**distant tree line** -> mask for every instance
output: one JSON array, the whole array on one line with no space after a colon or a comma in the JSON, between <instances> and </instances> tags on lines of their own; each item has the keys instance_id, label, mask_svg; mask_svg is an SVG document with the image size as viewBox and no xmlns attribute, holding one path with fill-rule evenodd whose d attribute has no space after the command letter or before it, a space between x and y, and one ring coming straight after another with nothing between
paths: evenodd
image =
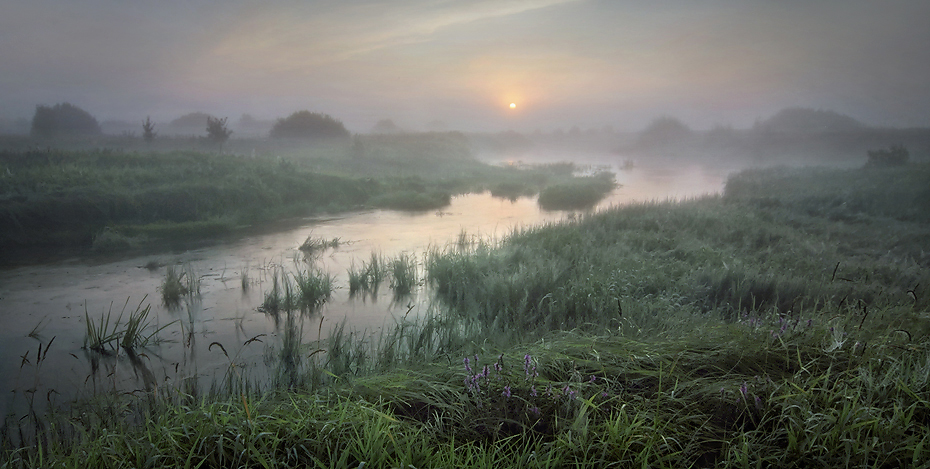
<instances>
[{"instance_id":1,"label":"distant tree line","mask_svg":"<svg viewBox=\"0 0 930 469\"><path fill-rule=\"evenodd\" d=\"M101 125L89 112L69 103L62 103L52 106L38 105L31 126L31 134L35 137L47 138L61 136L94 136L102 134ZM340 139L347 140L352 136L342 122L329 115L302 110L276 121L269 131L270 138L301 139ZM203 112L193 112L182 116L169 122L166 127L171 133L196 131L205 128L207 140L221 145L227 141L233 132L227 125L227 117L219 118ZM142 123L142 139L147 142L152 142L158 134L155 130L155 124L149 116ZM245 122L255 124L256 120L249 115Z\"/></svg>"}]
</instances>

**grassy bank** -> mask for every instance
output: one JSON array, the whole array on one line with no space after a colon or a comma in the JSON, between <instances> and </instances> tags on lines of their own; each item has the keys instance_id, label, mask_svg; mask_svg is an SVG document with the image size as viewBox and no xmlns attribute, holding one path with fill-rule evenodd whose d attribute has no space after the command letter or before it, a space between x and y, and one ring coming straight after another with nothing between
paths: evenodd
<instances>
[{"instance_id":1,"label":"grassy bank","mask_svg":"<svg viewBox=\"0 0 930 469\"><path fill-rule=\"evenodd\" d=\"M48 148L40 150L0 150L0 247L4 255L0 261L18 251L37 253L44 249L73 248L105 252L122 250L158 242L186 242L211 239L249 227L259 226L283 219L369 208L409 210L432 210L448 205L453 195L484 190L516 181L529 196L553 184L564 184L576 179L560 167L506 168L484 164L471 157L467 140L455 134L428 134L424 135L356 137L352 142L309 144L256 142L262 151L245 154L223 154L184 150L149 152L101 149L75 150Z\"/></svg>"},{"instance_id":2,"label":"grassy bank","mask_svg":"<svg viewBox=\"0 0 930 469\"><path fill-rule=\"evenodd\" d=\"M617 208L561 224L521 230L499 242L464 243L427 255L426 276L439 300L433 310L418 318L402 318L378 337L337 328L327 339L281 346L281 385L260 392L244 378L211 395L171 386L132 396L111 396L43 418L34 445L19 443L12 425L5 426L6 466L183 467L609 467L919 467L930 459L930 262L930 212L926 208L930 165L911 165L903 168L875 170L765 170L744 172L729 179L724 195L674 203L653 203Z\"/></svg>"}]
</instances>

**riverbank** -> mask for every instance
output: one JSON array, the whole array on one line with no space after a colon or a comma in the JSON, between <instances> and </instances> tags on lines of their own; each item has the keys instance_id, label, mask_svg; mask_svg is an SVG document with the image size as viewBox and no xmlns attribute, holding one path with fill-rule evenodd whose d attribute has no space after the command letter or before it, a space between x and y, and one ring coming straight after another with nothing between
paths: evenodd
<instances>
[{"instance_id":1,"label":"riverbank","mask_svg":"<svg viewBox=\"0 0 930 469\"><path fill-rule=\"evenodd\" d=\"M575 187L580 180L574 173L578 168L570 164L505 167L485 164L472 157L466 140L453 134L429 134L410 136L380 136L358 137L353 141L286 147L260 154L223 154L189 150L135 151L116 149L42 149L0 151L0 253L0 266L54 253L96 252L109 253L144 247L196 242L218 238L282 220L335 214L372 208L385 208L410 211L436 210L448 205L454 195L488 190L504 199L532 195L551 187ZM585 199L585 203L605 197L615 186L609 172L598 175L597 193ZM569 201L571 209L585 206Z\"/></svg>"},{"instance_id":2,"label":"riverbank","mask_svg":"<svg viewBox=\"0 0 930 469\"><path fill-rule=\"evenodd\" d=\"M605 465L667 467L916 467L930 458L930 253L925 240L930 239L930 165L914 164L899 168L843 170L748 170L730 178L723 195L670 203L645 203L616 208L553 225L523 229L498 242L469 239L426 256L427 280L444 306L416 320L398 319L397 327L374 337L341 329L314 342L295 341L277 350L278 387L270 391L240 375L232 357L226 379L212 392L170 383L149 392L101 396L58 413L8 421L3 433L8 467L61 466L123 467L192 466L449 467L596 467Z\"/></svg>"}]
</instances>

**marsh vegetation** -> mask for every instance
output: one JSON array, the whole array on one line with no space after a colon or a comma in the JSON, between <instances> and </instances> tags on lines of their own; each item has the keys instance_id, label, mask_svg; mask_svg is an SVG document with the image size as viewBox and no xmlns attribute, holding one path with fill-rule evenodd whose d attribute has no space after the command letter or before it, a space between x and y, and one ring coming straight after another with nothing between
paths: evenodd
<instances>
[{"instance_id":1,"label":"marsh vegetation","mask_svg":"<svg viewBox=\"0 0 930 469\"><path fill-rule=\"evenodd\" d=\"M930 458L930 273L926 240L930 237L930 165L911 163L905 166L848 170L781 168L745 171L731 176L723 194L675 202L640 203L579 216L555 224L517 229L504 239L469 238L427 251L420 274L412 257L387 259L375 254L349 271L349 287L361 291L388 279L399 288L417 278L431 287L436 299L424 313L396 317L393 326L374 334L351 330L343 322L327 333L295 303L281 308L285 333L271 353L275 379L268 383L253 380L237 365L236 352L268 338L258 336L216 346L230 359L227 383L200 392L178 383L134 394L105 394L79 405L81 411L36 415L4 426L5 464L13 468L49 464L111 467L128 462L143 467L197 462L216 467L264 463L290 466L365 467L587 467L605 465L666 467L916 467ZM321 279L309 272L275 274L279 290L300 298L300 280ZM304 339L303 326L316 328L316 340Z\"/></svg>"},{"instance_id":2,"label":"marsh vegetation","mask_svg":"<svg viewBox=\"0 0 930 469\"><path fill-rule=\"evenodd\" d=\"M194 150L60 149L50 146L44 149L0 150L0 223L7 228L0 232L1 262L10 262L16 253L20 260L42 250L64 249L107 253L155 245L174 245L215 239L289 219L375 208L415 211L435 210L447 206L455 195L519 184L519 195L531 196L551 186L575 185L577 167L534 166L504 167L483 163L474 158L463 135L449 134L357 136L354 140L308 144L304 142L254 142L263 152L223 154ZM558 203L560 191L548 196L557 208L591 206L615 189L612 180L593 195L588 190L583 200L572 194L568 205Z\"/></svg>"}]
</instances>

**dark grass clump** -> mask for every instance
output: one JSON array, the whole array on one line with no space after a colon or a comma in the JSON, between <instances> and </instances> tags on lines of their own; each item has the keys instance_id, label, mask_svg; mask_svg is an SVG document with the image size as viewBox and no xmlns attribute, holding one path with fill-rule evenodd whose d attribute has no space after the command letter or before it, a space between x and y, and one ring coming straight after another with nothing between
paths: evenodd
<instances>
[{"instance_id":1,"label":"dark grass clump","mask_svg":"<svg viewBox=\"0 0 930 469\"><path fill-rule=\"evenodd\" d=\"M354 262L348 271L349 293L351 297L363 292L366 293L377 294L380 286L390 275L389 266L389 262L380 255L372 251L369 262L362 261L360 268L356 268Z\"/></svg>"},{"instance_id":2,"label":"dark grass clump","mask_svg":"<svg viewBox=\"0 0 930 469\"><path fill-rule=\"evenodd\" d=\"M178 266L172 265L167 266L165 277L160 288L163 302L168 308L178 308L183 298L191 298L200 294L200 277L194 271L191 265L187 264L183 269L179 269Z\"/></svg>"},{"instance_id":3,"label":"dark grass clump","mask_svg":"<svg viewBox=\"0 0 930 469\"><path fill-rule=\"evenodd\" d=\"M327 240L319 237L313 237L311 233L306 239L298 248L301 251L309 255L313 256L321 254L328 249L337 249L340 245L340 240L338 237Z\"/></svg>"},{"instance_id":4,"label":"dark grass clump","mask_svg":"<svg viewBox=\"0 0 930 469\"><path fill-rule=\"evenodd\" d=\"M549 186L540 192L538 202L541 208L548 210L577 210L591 208L608 195L617 187L612 173L603 172L593 176L580 177L571 182Z\"/></svg>"},{"instance_id":5,"label":"dark grass clump","mask_svg":"<svg viewBox=\"0 0 930 469\"><path fill-rule=\"evenodd\" d=\"M302 270L298 269L292 273L287 272L283 269L276 269L272 276L272 286L265 294L265 298L258 310L277 316L278 313L293 311L315 312L331 297L334 286L334 279L332 275L326 273L319 269Z\"/></svg>"},{"instance_id":6,"label":"dark grass clump","mask_svg":"<svg viewBox=\"0 0 930 469\"><path fill-rule=\"evenodd\" d=\"M396 296L403 296L411 294L418 284L418 278L416 257L407 253L402 253L390 261L390 275L391 280L390 287Z\"/></svg>"}]
</instances>

